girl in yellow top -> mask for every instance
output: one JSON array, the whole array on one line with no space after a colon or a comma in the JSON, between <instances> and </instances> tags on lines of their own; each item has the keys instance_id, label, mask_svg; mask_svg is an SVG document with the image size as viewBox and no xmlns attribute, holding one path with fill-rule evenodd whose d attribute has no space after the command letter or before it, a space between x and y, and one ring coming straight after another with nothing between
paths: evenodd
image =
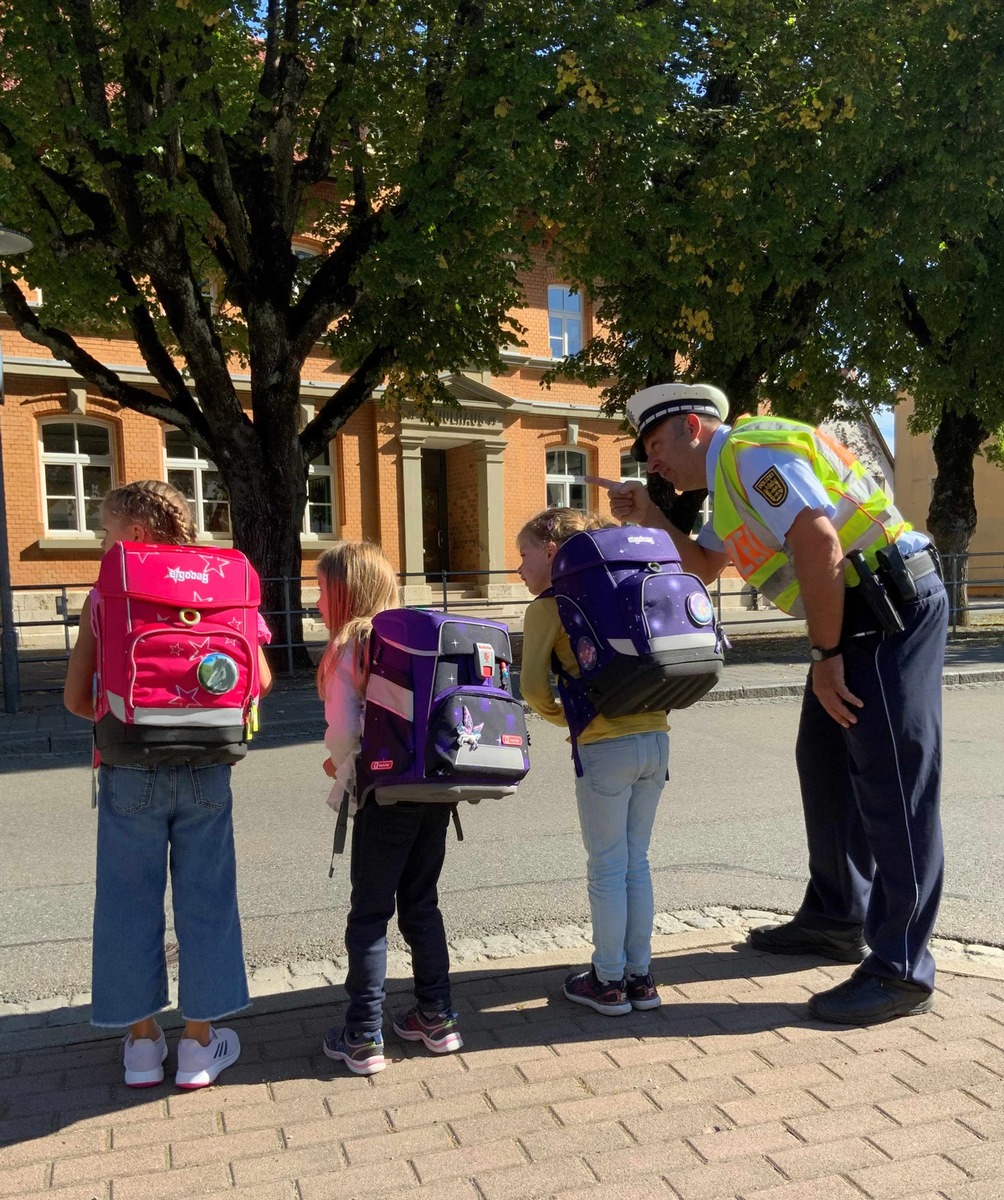
<instances>
[{"instance_id":1,"label":"girl in yellow top","mask_svg":"<svg viewBox=\"0 0 1004 1200\"><path fill-rule=\"evenodd\" d=\"M598 714L577 737L582 774L574 783L582 836L587 855L587 882L594 947L591 970L566 977L564 996L606 1015L623 1015L633 1010L659 1007L660 999L649 969L654 905L648 851L658 803L667 775L669 748L666 714L646 712L612 719ZM545 510L527 523L518 537L521 578L535 598L526 609L520 686L524 699L539 716L558 726L567 724L560 704L554 699L549 678L553 653L565 670L577 678L579 670L553 596L541 596L551 587L551 564L558 547L576 533L599 525L597 517L559 506Z\"/></svg>"}]
</instances>

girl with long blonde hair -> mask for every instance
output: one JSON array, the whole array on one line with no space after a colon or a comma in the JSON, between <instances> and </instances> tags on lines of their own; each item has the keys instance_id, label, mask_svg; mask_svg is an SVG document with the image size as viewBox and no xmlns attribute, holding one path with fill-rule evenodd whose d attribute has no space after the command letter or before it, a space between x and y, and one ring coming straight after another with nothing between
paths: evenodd
<instances>
[{"instance_id":1,"label":"girl with long blonde hair","mask_svg":"<svg viewBox=\"0 0 1004 1200\"><path fill-rule=\"evenodd\" d=\"M394 1031L405 1040L421 1041L434 1053L449 1053L463 1046L451 1002L448 948L436 890L444 857L450 806L402 801L385 807L371 801L358 806L355 763L362 743L370 640L375 615L398 604L396 574L380 548L367 542L339 542L318 559L319 607L330 637L318 668L318 690L324 701L327 727L325 772L334 779L328 804L339 809L347 792L349 815L353 818L350 874L352 890L345 936L349 967L345 986L349 1000L343 1024L330 1027L322 1046L327 1057L343 1062L354 1074L370 1075L385 1068L382 1028L385 994L387 925L396 908L400 930L412 953L417 1005L394 1016Z\"/></svg>"}]
</instances>

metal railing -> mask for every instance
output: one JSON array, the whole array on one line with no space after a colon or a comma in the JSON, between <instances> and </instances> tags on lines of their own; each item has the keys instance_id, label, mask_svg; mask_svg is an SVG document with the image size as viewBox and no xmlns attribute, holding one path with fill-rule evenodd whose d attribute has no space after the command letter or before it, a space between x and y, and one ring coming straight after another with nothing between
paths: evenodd
<instances>
[{"instance_id":1,"label":"metal railing","mask_svg":"<svg viewBox=\"0 0 1004 1200\"><path fill-rule=\"evenodd\" d=\"M15 670L4 672L5 681L13 678L12 694L4 697L6 712L17 712L24 694L60 693L80 611L71 607L72 593L86 594L93 584L61 584L48 586L18 585L11 590L15 598L19 593L52 595L56 615L35 619L15 619L13 623L18 643ZM458 587L472 588L499 575L511 582L518 578L515 569L399 573L402 584L421 582L433 588L430 599L410 606L445 611L489 612L500 609L522 609L529 599L518 597L457 596ZM966 559L968 570L966 610L980 615L1004 613L1004 550L942 557L947 578L955 578L958 563ZM295 576L278 579L282 586L283 600L282 608L261 610L274 634L272 662L281 654L286 674L294 674L299 653L325 641L320 629L316 638L293 639L296 618L320 622L320 614L315 604L292 605ZM719 618L725 620L730 633L798 622L769 603L755 589L727 587L719 577L711 591ZM23 645L26 633L43 629L55 630L50 645L33 648ZM963 606L953 606L950 615L951 635L959 634ZM313 575L299 577L300 589L314 587L316 580ZM31 680L26 684L20 679L22 667L30 668Z\"/></svg>"},{"instance_id":2,"label":"metal railing","mask_svg":"<svg viewBox=\"0 0 1004 1200\"><path fill-rule=\"evenodd\" d=\"M63 678L74 639L73 634L79 624L80 609L71 603L72 594L84 595L90 591L92 583L64 583L53 585L17 585L11 589L13 595L47 595L52 597L54 615L37 619L15 618L13 624L17 640L16 669L5 676L12 683L10 696L4 696L6 711L18 711L23 695L56 693L62 690ZM430 600L413 606L447 611L465 609L483 611L505 607L517 607L526 602L518 598L459 597L450 594L459 583L474 587L479 579L495 576L517 578L514 568L489 571L448 571L399 573L402 585L420 582L429 583L434 590ZM315 604L293 605L294 577L261 580L263 584L278 582L282 586L283 602L279 609L262 609L262 613L273 632L273 663L280 654L287 674L295 674L297 654L323 641L325 637L294 639L295 618L320 621L320 614ZM24 644L26 634L45 629L54 631L52 637L44 640L55 644L35 648ZM315 575L298 577L301 591L317 586ZM27 684L21 679L22 667L29 668L33 677Z\"/></svg>"}]
</instances>

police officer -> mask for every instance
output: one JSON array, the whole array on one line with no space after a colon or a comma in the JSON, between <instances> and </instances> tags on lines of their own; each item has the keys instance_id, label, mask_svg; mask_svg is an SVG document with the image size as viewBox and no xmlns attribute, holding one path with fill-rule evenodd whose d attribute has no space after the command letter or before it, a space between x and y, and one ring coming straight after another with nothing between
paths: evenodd
<instances>
[{"instance_id":1,"label":"police officer","mask_svg":"<svg viewBox=\"0 0 1004 1200\"><path fill-rule=\"evenodd\" d=\"M790 923L751 932L750 941L757 948L783 954L815 953L860 966L845 982L812 998L809 1009L824 1021L864 1025L931 1010L935 968L928 946L942 891L943 851L939 809L941 765L941 690L949 604L927 535L914 531L847 448L805 424L768 417L743 417L727 426L728 401L722 390L707 384L663 384L640 391L628 403L628 417L638 434L632 454L681 492L706 487L713 497L713 520L694 540L671 525L639 482L610 486L614 517L668 530L678 548L683 568L711 583L729 562L782 610L806 620L812 659L795 747L809 851L809 883L799 911Z\"/></svg>"}]
</instances>

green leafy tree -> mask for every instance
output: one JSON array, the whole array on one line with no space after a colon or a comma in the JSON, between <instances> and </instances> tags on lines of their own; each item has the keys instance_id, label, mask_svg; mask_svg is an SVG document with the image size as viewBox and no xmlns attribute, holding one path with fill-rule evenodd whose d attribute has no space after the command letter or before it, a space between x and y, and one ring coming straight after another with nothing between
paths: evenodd
<instances>
[{"instance_id":1,"label":"green leafy tree","mask_svg":"<svg viewBox=\"0 0 1004 1200\"><path fill-rule=\"evenodd\" d=\"M917 401L915 428L934 430L939 472L928 525L944 551L964 552L974 525L972 454L1001 427L998 296L994 266L1000 258L1001 102L999 13L991 3L930 0L907 4L852 0L831 7L805 2L724 2L692 6L690 35L675 69L691 82L690 104L672 109L640 139L606 147L591 170L603 189L602 222L570 212L569 258L575 275L598 296L606 327L570 367L593 381L616 376L606 395L614 410L640 385L674 377L711 379L727 388L735 412L752 410L763 397L781 414L818 421L828 414L853 415L909 391ZM692 522L695 499L663 497L682 526Z\"/></svg>"},{"instance_id":2,"label":"green leafy tree","mask_svg":"<svg viewBox=\"0 0 1004 1200\"><path fill-rule=\"evenodd\" d=\"M50 350L117 403L180 427L218 465L229 493L235 541L266 577L297 576L307 468L353 412L383 384L389 403L405 397L427 414L449 399L441 375L474 364L500 369L499 349L518 340L519 275L541 230L538 200L574 176L566 167L615 126L640 124L656 87L668 28L656 12L614 0L445 0L433 3L297 0L221 4L208 0L0 0L0 53L5 87L0 96L0 205L6 222L27 231L36 246L23 262L2 267L2 301L21 334ZM347 375L303 430L297 428L300 369L320 341ZM156 387L133 386L79 340L81 334L126 335L136 342ZM250 375L250 410L245 412L231 377L235 362ZM28 307L17 285L19 275L46 295L41 312ZM301 263L292 249L295 235L309 234L320 253ZM279 587L266 588L266 606L278 608Z\"/></svg>"},{"instance_id":3,"label":"green leafy tree","mask_svg":"<svg viewBox=\"0 0 1004 1200\"><path fill-rule=\"evenodd\" d=\"M1004 219L1004 86L998 64L1004 49L1004 30L997 5L929 0L911 6L911 19L898 46L896 74L901 86L884 133L900 165L896 186L872 214L877 256L856 296L844 296L842 320L856 361L866 376L914 398L911 431L930 434L937 469L927 524L946 560L950 597L960 621L966 618L967 553L977 520L974 486L974 459L981 454L999 466L1004 460L1004 312L999 281L1004 245L1001 226Z\"/></svg>"}]
</instances>

